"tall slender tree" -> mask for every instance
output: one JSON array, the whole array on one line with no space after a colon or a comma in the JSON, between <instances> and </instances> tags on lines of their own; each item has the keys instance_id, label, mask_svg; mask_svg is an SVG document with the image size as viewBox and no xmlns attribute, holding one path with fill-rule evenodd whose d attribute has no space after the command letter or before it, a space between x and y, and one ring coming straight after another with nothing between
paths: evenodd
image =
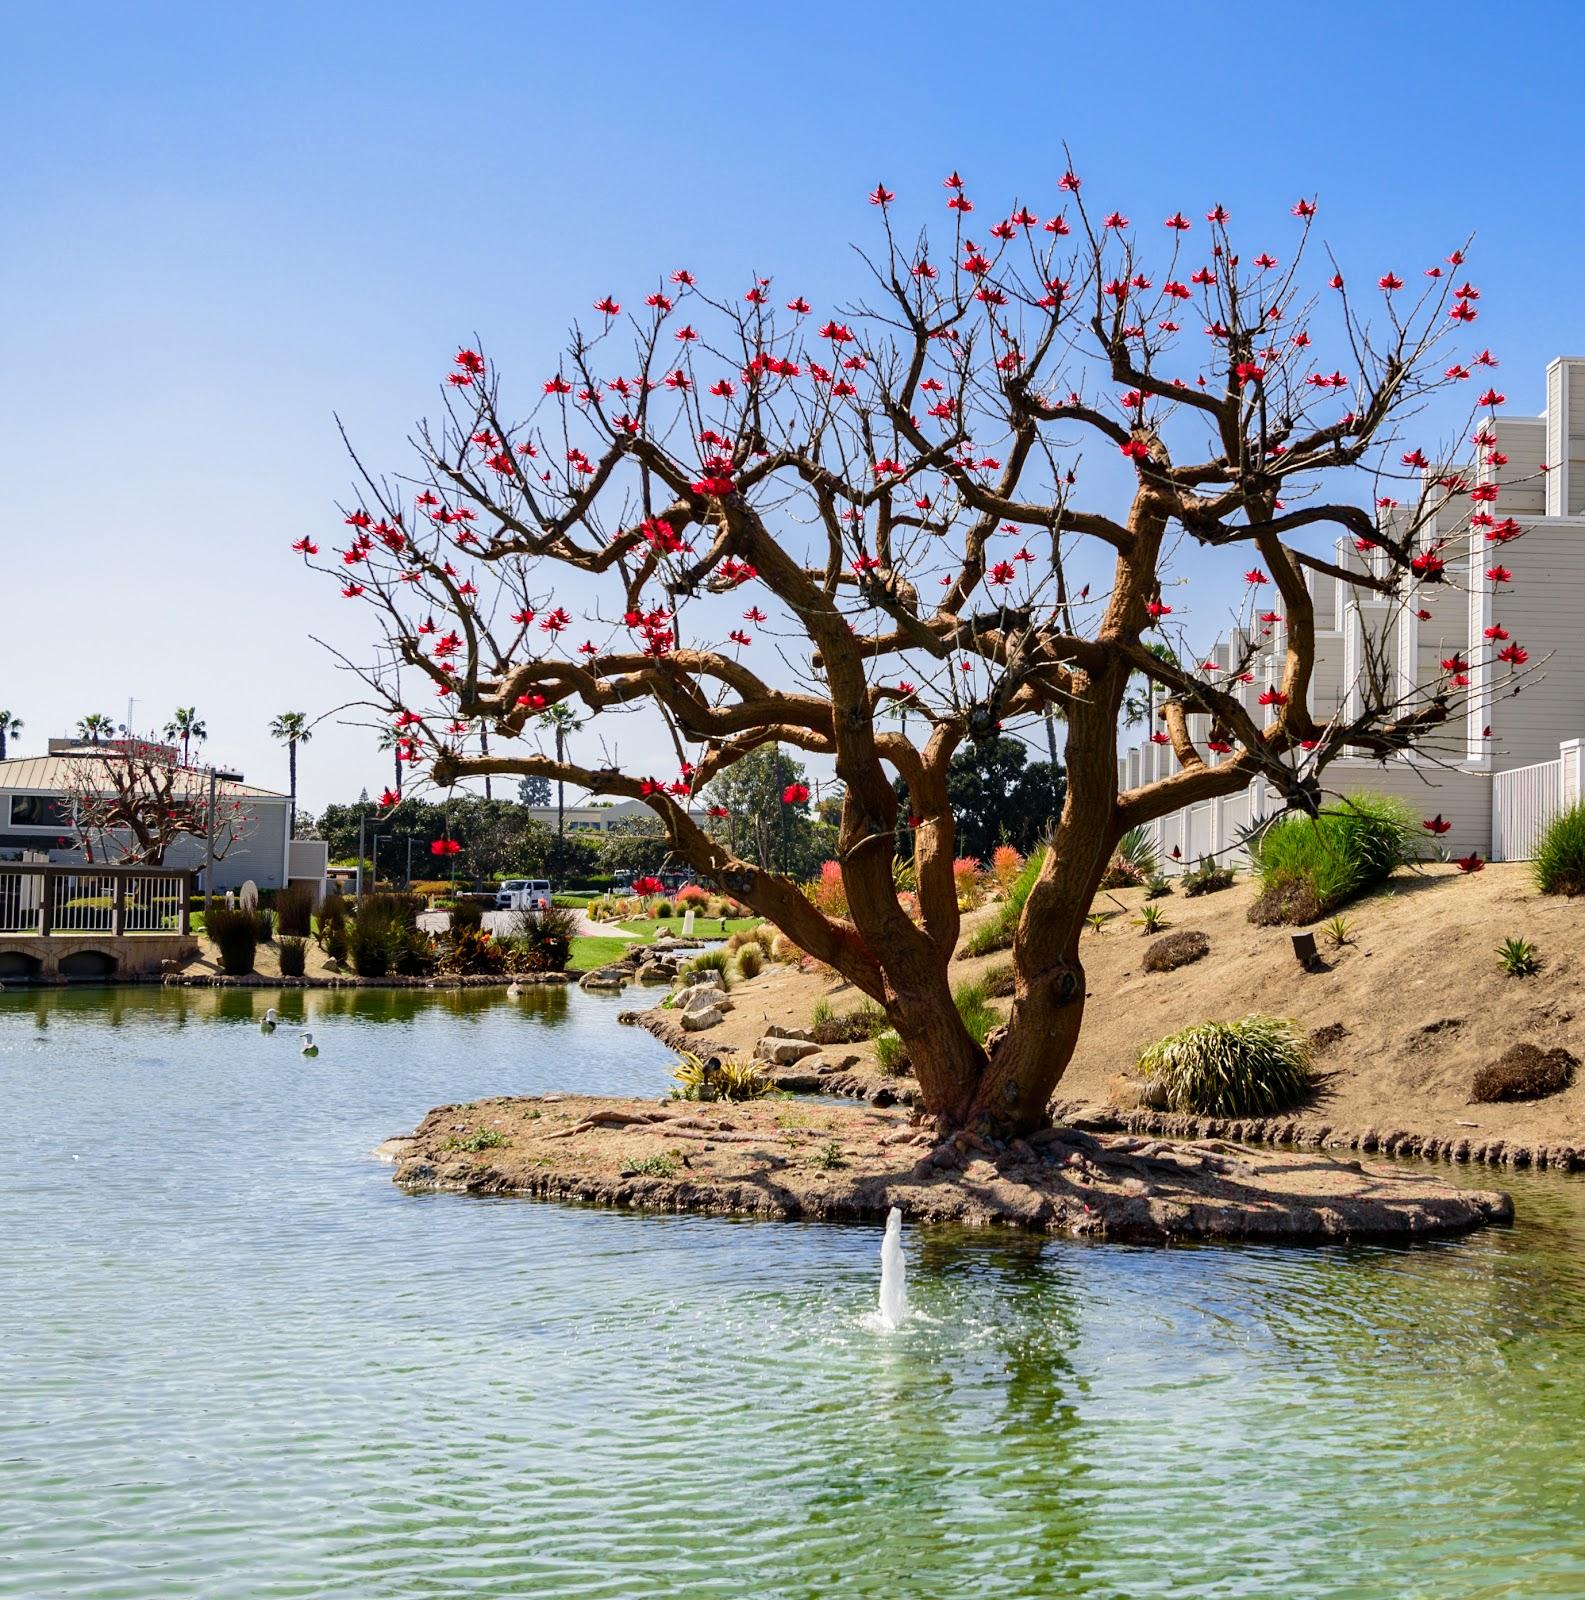
<instances>
[{"instance_id":1,"label":"tall slender tree","mask_svg":"<svg viewBox=\"0 0 1585 1600\"><path fill-rule=\"evenodd\" d=\"M295 818L297 791L297 748L312 738L311 725L303 712L290 711L278 715L271 720L268 730L271 737L286 744L288 750L289 774L290 817L289 836L295 835Z\"/></svg>"},{"instance_id":2,"label":"tall slender tree","mask_svg":"<svg viewBox=\"0 0 1585 1600\"><path fill-rule=\"evenodd\" d=\"M404 754L410 743L404 731L389 727L382 727L377 737L378 749L392 753L394 776L394 791L399 800L403 792L403 776Z\"/></svg>"},{"instance_id":3,"label":"tall slender tree","mask_svg":"<svg viewBox=\"0 0 1585 1600\"><path fill-rule=\"evenodd\" d=\"M542 713L539 721L552 732L558 766L565 765L567 740L581 729L582 723L568 703L557 702ZM557 777L557 831L558 847L565 843L565 778Z\"/></svg>"},{"instance_id":4,"label":"tall slender tree","mask_svg":"<svg viewBox=\"0 0 1585 1600\"><path fill-rule=\"evenodd\" d=\"M0 709L0 760L6 759L8 750L8 742L22 731L24 724L22 720L8 709Z\"/></svg>"},{"instance_id":5,"label":"tall slender tree","mask_svg":"<svg viewBox=\"0 0 1585 1600\"><path fill-rule=\"evenodd\" d=\"M203 741L207 738L207 728L199 717L195 707L178 707L162 730L166 738L179 741L182 753L182 766L190 765L191 745Z\"/></svg>"}]
</instances>

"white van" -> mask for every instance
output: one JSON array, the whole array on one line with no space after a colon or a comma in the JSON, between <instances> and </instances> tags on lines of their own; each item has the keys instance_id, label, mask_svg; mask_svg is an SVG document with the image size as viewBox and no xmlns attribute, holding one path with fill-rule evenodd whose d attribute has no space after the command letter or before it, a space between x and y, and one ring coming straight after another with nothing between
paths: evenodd
<instances>
[{"instance_id":1,"label":"white van","mask_svg":"<svg viewBox=\"0 0 1585 1600\"><path fill-rule=\"evenodd\" d=\"M496 910L504 910L536 912L549 909L553 900L550 881L515 878L503 881L496 895Z\"/></svg>"}]
</instances>

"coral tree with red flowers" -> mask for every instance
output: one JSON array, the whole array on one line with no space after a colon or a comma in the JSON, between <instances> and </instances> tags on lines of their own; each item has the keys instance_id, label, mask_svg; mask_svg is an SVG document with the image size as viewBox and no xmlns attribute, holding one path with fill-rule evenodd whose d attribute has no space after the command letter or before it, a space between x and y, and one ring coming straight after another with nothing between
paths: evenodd
<instances>
[{"instance_id":1,"label":"coral tree with red flowers","mask_svg":"<svg viewBox=\"0 0 1585 1600\"><path fill-rule=\"evenodd\" d=\"M1454 715L1462 673L1397 700L1370 693L1358 715L1319 722L1311 710L1316 620L1306 572L1321 572L1401 608L1453 577L1443 548L1452 513L1483 513L1482 487L1426 469L1449 454L1403 437L1441 390L1479 389L1492 357L1448 349L1481 313L1476 288L1439 264L1413 276L1392 260L1365 263L1359 295L1318 247L1313 199L1262 219L1246 254L1223 206L1178 209L1163 222L1091 207L1071 170L1026 204L991 207L955 172L945 183L944 235L926 241L883 183L868 194L876 235L860 303L819 308L773 277L720 285L681 267L648 292L598 284L558 368L514 387L480 350L460 349L446 378L443 414L417 432L418 470L405 480L365 476L338 547L293 546L379 621L384 643L364 675L401 735L400 757L442 785L482 774L533 775L644 802L662 822L673 851L879 1003L907 1046L927 1109L941 1127L1038 1128L1079 1039L1085 992L1080 936L1099 880L1122 833L1190 803L1238 792L1258 774L1292 805L1314 810L1325 765L1340 753L1399 753ZM958 1018L947 973L960 930L947 769L965 743L1033 725L1051 711L1065 728L1066 803L1016 931L1011 1019L981 1046ZM847 914L827 914L797 884L733 853L705 789L715 777L768 743L831 758L842 787L839 858ZM1170 563L1196 550L1195 583L1217 561L1270 611L1247 656L1220 667L1186 639L1195 588ZM625 771L591 733L600 761L561 756L545 725L559 707L583 720L644 708L668 730L682 778ZM1172 771L1120 791L1116 746L1128 682L1138 674L1152 682ZM892 858L900 811L912 825L917 900L898 891ZM1247 696L1253 650L1278 639L1279 680ZM1489 388L1466 414L1484 429L1503 396ZM1340 533L1369 554L1348 565L1330 551Z\"/></svg>"}]
</instances>

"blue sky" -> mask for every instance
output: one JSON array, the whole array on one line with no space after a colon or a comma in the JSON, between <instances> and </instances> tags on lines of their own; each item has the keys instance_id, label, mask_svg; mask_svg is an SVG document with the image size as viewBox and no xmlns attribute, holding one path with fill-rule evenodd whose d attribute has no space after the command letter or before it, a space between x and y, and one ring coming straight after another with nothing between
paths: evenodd
<instances>
[{"instance_id":1,"label":"blue sky","mask_svg":"<svg viewBox=\"0 0 1585 1600\"><path fill-rule=\"evenodd\" d=\"M1512 411L1540 410L1546 359L1585 348L1574 281L1585 253L1575 75L1582 27L1563 7L1519 4L1477 11L1355 5L911 6L507 5L94 5L5 9L0 36L9 81L0 108L8 246L0 255L0 435L9 481L0 523L0 702L26 719L25 750L95 708L148 727L189 702L208 718L212 755L284 784L284 760L263 732L277 710L327 711L351 692L307 636L362 628L336 593L297 568L286 547L300 533L336 534L349 476L333 413L375 463L403 466L406 430L428 408L456 344L475 335L524 383L550 370L567 323L601 293L632 294L680 262L726 282L764 271L826 305L859 286L850 244L873 226L863 195L881 177L934 224L943 173L959 167L979 194L1050 208L1067 138L1093 199L1148 217L1222 203L1278 226L1298 193L1320 192L1322 236L1359 271L1423 265L1478 229L1472 270ZM371 734L326 723L301 763L310 806L384 782Z\"/></svg>"}]
</instances>

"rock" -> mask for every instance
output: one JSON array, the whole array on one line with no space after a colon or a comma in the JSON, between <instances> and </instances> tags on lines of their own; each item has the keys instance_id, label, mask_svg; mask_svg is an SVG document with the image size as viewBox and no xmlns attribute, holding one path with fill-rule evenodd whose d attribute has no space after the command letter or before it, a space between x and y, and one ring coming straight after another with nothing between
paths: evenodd
<instances>
[{"instance_id":1,"label":"rock","mask_svg":"<svg viewBox=\"0 0 1585 1600\"><path fill-rule=\"evenodd\" d=\"M702 1006L683 1013L681 1019L683 1030L689 1032L700 1032L720 1025L724 1019L723 1013L718 1006Z\"/></svg>"},{"instance_id":2,"label":"rock","mask_svg":"<svg viewBox=\"0 0 1585 1600\"><path fill-rule=\"evenodd\" d=\"M640 964L634 974L635 980L641 984L660 983L670 983L673 974L669 967L658 961L651 960Z\"/></svg>"},{"instance_id":3,"label":"rock","mask_svg":"<svg viewBox=\"0 0 1585 1600\"><path fill-rule=\"evenodd\" d=\"M725 998L724 991L715 986L700 984L694 984L675 993L673 997L673 1007L685 1011L699 1005L719 1005Z\"/></svg>"},{"instance_id":4,"label":"rock","mask_svg":"<svg viewBox=\"0 0 1585 1600\"><path fill-rule=\"evenodd\" d=\"M794 1039L771 1034L760 1039L754 1051L758 1058L773 1065L790 1065L818 1052L818 1047L810 1041Z\"/></svg>"},{"instance_id":5,"label":"rock","mask_svg":"<svg viewBox=\"0 0 1585 1600\"><path fill-rule=\"evenodd\" d=\"M776 1089L788 1093L817 1093L822 1086L818 1073L795 1069L793 1070L779 1070L770 1074L771 1080Z\"/></svg>"},{"instance_id":6,"label":"rock","mask_svg":"<svg viewBox=\"0 0 1585 1600\"><path fill-rule=\"evenodd\" d=\"M619 966L607 966L592 971L584 975L580 982L580 986L586 989L603 989L620 990L631 976L627 969Z\"/></svg>"},{"instance_id":7,"label":"rock","mask_svg":"<svg viewBox=\"0 0 1585 1600\"><path fill-rule=\"evenodd\" d=\"M789 1028L778 1025L771 1025L766 1028L765 1038L814 1043L814 1036L812 1030L801 1028Z\"/></svg>"}]
</instances>

